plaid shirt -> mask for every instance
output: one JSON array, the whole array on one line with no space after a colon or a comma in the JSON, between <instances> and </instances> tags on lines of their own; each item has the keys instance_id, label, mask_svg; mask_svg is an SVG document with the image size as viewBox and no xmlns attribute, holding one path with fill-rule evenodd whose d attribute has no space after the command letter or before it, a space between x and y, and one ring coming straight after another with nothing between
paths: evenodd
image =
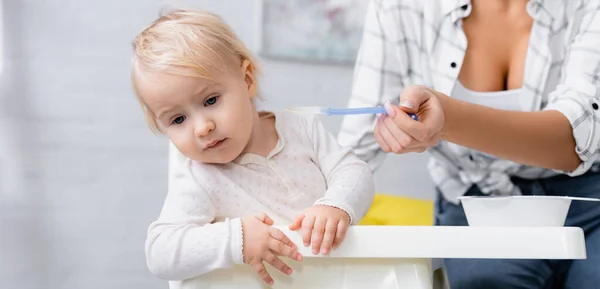
<instances>
[{"instance_id":1,"label":"plaid shirt","mask_svg":"<svg viewBox=\"0 0 600 289\"><path fill-rule=\"evenodd\" d=\"M433 182L447 199L454 202L473 185L477 185L483 192L492 195L511 195L520 194L519 189L510 180L511 176L533 179L546 177L560 173L576 176L585 173L599 157L600 126L598 122L600 100L600 1L596 0L531 0L527 5L527 11L534 20L526 59L521 104L527 111L557 110L563 113L571 123L576 144L576 151L583 163L573 172L563 172L520 165L477 151L443 141L428 150L432 156L429 163L429 168ZM356 63L352 96L348 107L379 106L389 100L396 104L403 89L409 84L421 84L449 95L455 85L465 54L467 42L460 20L472 13L470 0L372 0L369 5L364 28L363 37ZM339 136L339 143L353 147L360 158L370 163L373 170L379 166L385 155L377 144L373 134L376 119L374 115L345 117Z\"/></svg>"}]
</instances>

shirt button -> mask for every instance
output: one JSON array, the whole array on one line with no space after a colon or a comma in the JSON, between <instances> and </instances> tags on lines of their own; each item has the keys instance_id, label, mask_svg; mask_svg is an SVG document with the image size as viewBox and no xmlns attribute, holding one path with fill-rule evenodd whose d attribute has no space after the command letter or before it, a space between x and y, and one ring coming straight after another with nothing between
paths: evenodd
<instances>
[{"instance_id":1,"label":"shirt button","mask_svg":"<svg viewBox=\"0 0 600 289\"><path fill-rule=\"evenodd\" d=\"M598 110L599 107L597 103L592 103L592 107L594 110Z\"/></svg>"},{"instance_id":2,"label":"shirt button","mask_svg":"<svg viewBox=\"0 0 600 289\"><path fill-rule=\"evenodd\" d=\"M451 62L450 66L453 68L457 68L455 67L457 66L455 62Z\"/></svg>"}]
</instances>

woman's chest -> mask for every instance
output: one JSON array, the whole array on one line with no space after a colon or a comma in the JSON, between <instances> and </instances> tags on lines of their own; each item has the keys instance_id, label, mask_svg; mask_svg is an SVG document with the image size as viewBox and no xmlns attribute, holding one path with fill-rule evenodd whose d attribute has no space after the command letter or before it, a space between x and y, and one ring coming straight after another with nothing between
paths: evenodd
<instances>
[{"instance_id":1,"label":"woman's chest","mask_svg":"<svg viewBox=\"0 0 600 289\"><path fill-rule=\"evenodd\" d=\"M415 72L413 83L427 85L443 93L450 95L458 80L468 88L475 91L502 91L520 88L524 90L522 104L527 110L538 110L547 103L548 96L564 78L568 60L569 47L573 41L573 28L571 24L565 24L557 30L551 30L539 24L534 23L529 35L523 34L519 37L515 37L508 46L504 44L493 47L497 41L502 41L502 35L490 35L483 37L470 36L473 40L468 41L461 27L443 30L448 34L447 41L434 41L430 39L425 39L425 45L428 49L421 60L414 63L423 66L412 68ZM485 41L493 37L495 41Z\"/></svg>"}]
</instances>

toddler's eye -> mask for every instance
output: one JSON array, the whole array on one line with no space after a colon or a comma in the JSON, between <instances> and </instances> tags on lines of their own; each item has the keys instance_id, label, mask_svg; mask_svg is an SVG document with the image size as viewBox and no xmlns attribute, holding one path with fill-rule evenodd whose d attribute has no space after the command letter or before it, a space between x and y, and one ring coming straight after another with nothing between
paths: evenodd
<instances>
[{"instance_id":1,"label":"toddler's eye","mask_svg":"<svg viewBox=\"0 0 600 289\"><path fill-rule=\"evenodd\" d=\"M172 123L175 124L179 124L184 123L182 122L186 119L185 118L184 116L178 116L178 117L174 119Z\"/></svg>"},{"instance_id":2,"label":"toddler's eye","mask_svg":"<svg viewBox=\"0 0 600 289\"><path fill-rule=\"evenodd\" d=\"M217 102L218 98L218 96L214 96L209 98L205 101L205 106L209 106L213 105Z\"/></svg>"}]
</instances>

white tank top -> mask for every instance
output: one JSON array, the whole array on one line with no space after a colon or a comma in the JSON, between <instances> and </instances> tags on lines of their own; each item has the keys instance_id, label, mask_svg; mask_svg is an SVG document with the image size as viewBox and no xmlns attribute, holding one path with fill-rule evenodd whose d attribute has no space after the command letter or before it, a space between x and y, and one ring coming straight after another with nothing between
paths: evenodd
<instances>
[{"instance_id":1,"label":"white tank top","mask_svg":"<svg viewBox=\"0 0 600 289\"><path fill-rule=\"evenodd\" d=\"M472 91L463 86L460 81L457 81L451 93L451 97L460 100L472 103L504 110L515 110L520 111L524 110L522 88L503 91L484 92Z\"/></svg>"}]
</instances>

